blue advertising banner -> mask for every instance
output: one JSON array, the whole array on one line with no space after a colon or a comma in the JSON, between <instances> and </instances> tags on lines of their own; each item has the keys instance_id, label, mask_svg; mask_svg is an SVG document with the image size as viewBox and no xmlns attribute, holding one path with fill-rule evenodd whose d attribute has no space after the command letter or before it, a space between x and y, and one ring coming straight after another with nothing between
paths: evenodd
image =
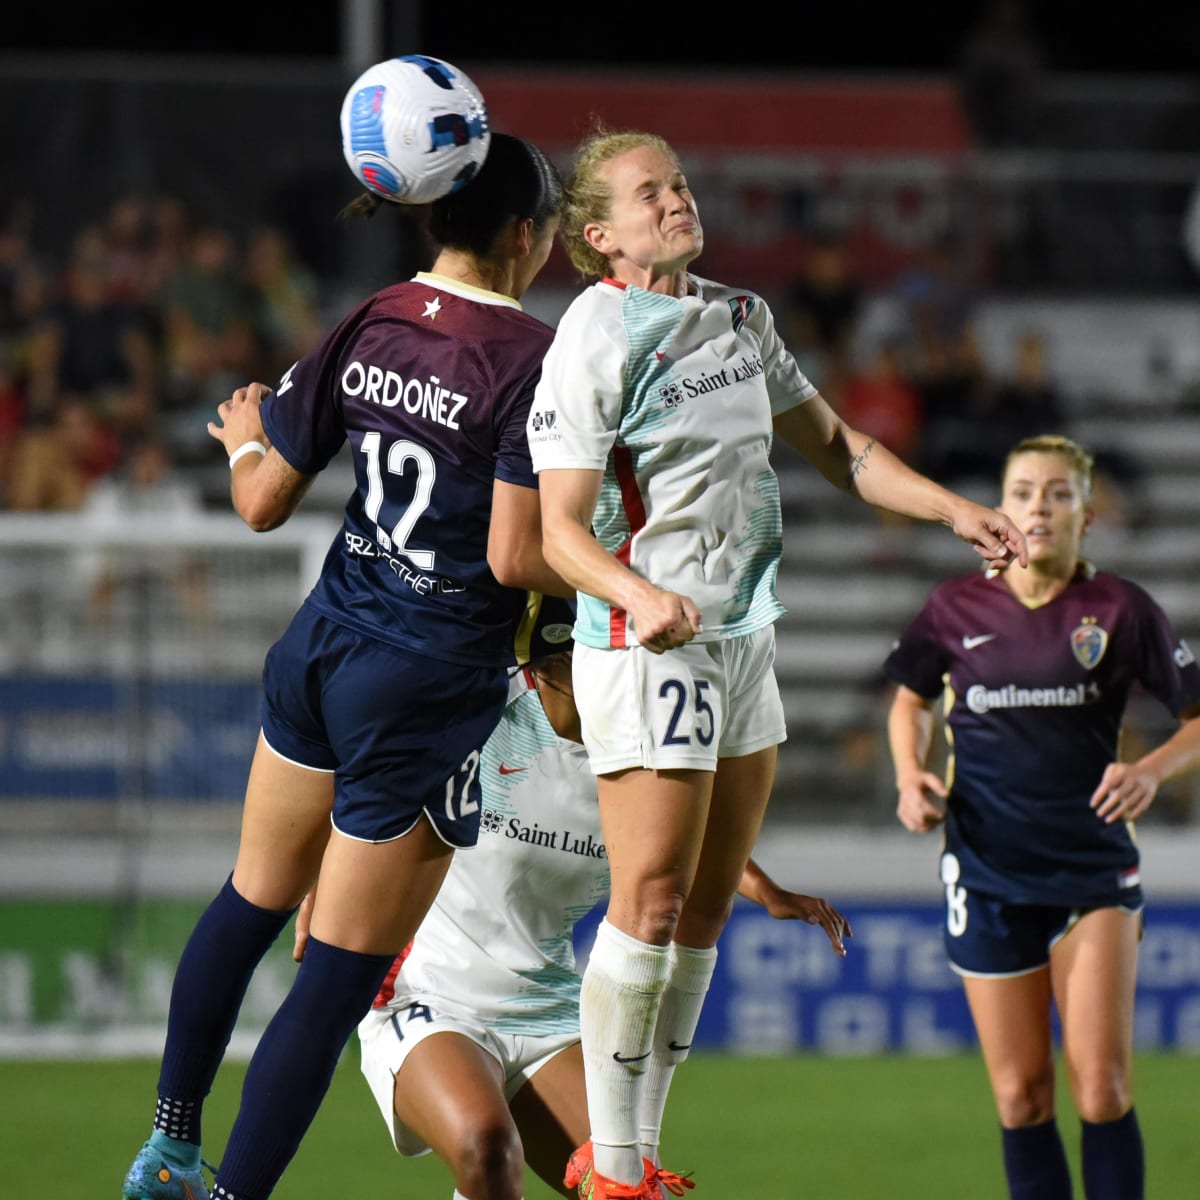
<instances>
[{"instance_id":1,"label":"blue advertising banner","mask_svg":"<svg viewBox=\"0 0 1200 1200\"><path fill-rule=\"evenodd\" d=\"M716 972L694 1044L748 1054L778 1054L804 1049L832 1055L865 1055L888 1052L938 1056L977 1044L959 978L948 968L942 940L942 910L938 904L891 903L838 904L854 930L845 960L834 954L822 930L799 922L774 920L749 902L739 901L722 937ZM1139 1048L1200 1052L1200 903L1151 904L1147 906L1135 1014L1135 1040ZM598 915L594 913L577 929L581 963L592 940Z\"/></svg>"},{"instance_id":2,"label":"blue advertising banner","mask_svg":"<svg viewBox=\"0 0 1200 1200\"><path fill-rule=\"evenodd\" d=\"M0 679L0 798L114 801L124 796L155 801L240 801L259 726L260 683L232 683L196 679L164 681L102 677L47 678L32 676Z\"/></svg>"},{"instance_id":3,"label":"blue advertising banner","mask_svg":"<svg viewBox=\"0 0 1200 1200\"><path fill-rule=\"evenodd\" d=\"M722 940L715 977L695 1040L696 1047L747 1054L782 1055L804 1050L845 1057L890 1053L937 1055L970 1048L976 1043L959 981L944 963L939 906L879 900L839 905L855 929L844 960L833 953L821 929L793 921L776 921L749 903L738 903ZM161 1045L175 963L203 902L142 899L131 909L116 900L13 900L0 903L0 1059L35 1055L93 1057L156 1051ZM1151 904L1147 910L1135 1017L1137 1047L1200 1054L1200 902ZM289 932L268 953L247 993L231 1054L248 1055L295 974ZM578 926L579 966L583 967L601 913L597 909Z\"/></svg>"}]
</instances>

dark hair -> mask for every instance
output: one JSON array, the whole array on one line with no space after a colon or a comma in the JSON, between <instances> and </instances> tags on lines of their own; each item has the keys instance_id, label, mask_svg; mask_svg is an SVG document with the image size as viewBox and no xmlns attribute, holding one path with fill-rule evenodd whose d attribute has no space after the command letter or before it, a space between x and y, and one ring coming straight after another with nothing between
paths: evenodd
<instances>
[{"instance_id":1,"label":"dark hair","mask_svg":"<svg viewBox=\"0 0 1200 1200\"><path fill-rule=\"evenodd\" d=\"M423 213L430 237L438 248L448 247L487 256L497 236L510 219L531 219L536 229L542 230L549 220L561 213L563 202L563 183L557 168L535 144L513 135L493 132L485 161L471 181L461 189L426 206L397 206L370 192L364 192L341 211L340 218L371 217L383 206Z\"/></svg>"},{"instance_id":2,"label":"dark hair","mask_svg":"<svg viewBox=\"0 0 1200 1200\"><path fill-rule=\"evenodd\" d=\"M494 132L483 166L470 182L460 190L434 202L430 208L429 233L438 246L470 251L482 256L489 252L502 228L511 218L530 219L538 231L562 211L563 185L558 171L542 151L532 143L516 136Z\"/></svg>"}]
</instances>

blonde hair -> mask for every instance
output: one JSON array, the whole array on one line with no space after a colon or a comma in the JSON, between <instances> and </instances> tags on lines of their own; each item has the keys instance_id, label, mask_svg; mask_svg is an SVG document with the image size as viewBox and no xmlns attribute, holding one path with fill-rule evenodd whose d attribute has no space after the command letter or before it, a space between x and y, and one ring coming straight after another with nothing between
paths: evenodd
<instances>
[{"instance_id":1,"label":"blonde hair","mask_svg":"<svg viewBox=\"0 0 1200 1200\"><path fill-rule=\"evenodd\" d=\"M577 148L572 171L566 185L566 200L560 230L560 238L572 263L584 278L602 278L608 273L609 259L588 244L583 231L588 224L607 221L611 215L612 187L603 171L608 163L629 151L645 146L659 150L678 165L678 156L666 140L658 135L638 130L611 131L597 125Z\"/></svg>"},{"instance_id":2,"label":"blonde hair","mask_svg":"<svg viewBox=\"0 0 1200 1200\"><path fill-rule=\"evenodd\" d=\"M1079 479L1083 501L1086 505L1091 502L1093 491L1094 459L1084 448L1070 438L1060 435L1047 434L1025 438L1010 450L1004 463L1003 478L1007 475L1014 459L1023 454L1034 453L1058 455L1068 461Z\"/></svg>"}]
</instances>

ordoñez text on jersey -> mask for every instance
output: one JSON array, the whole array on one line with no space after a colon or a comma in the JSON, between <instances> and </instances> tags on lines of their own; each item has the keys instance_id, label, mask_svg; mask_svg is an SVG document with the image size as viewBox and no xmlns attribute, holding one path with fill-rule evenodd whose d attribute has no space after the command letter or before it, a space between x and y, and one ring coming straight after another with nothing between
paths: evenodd
<instances>
[{"instance_id":1,"label":"ordo\u00f1ez text on jersey","mask_svg":"<svg viewBox=\"0 0 1200 1200\"><path fill-rule=\"evenodd\" d=\"M349 364L343 373L341 382L344 393L349 398L357 398L386 407L402 406L407 413L458 431L457 415L469 398L443 385L439 377L431 375L427 381L412 379L406 381L396 371L354 361Z\"/></svg>"}]
</instances>

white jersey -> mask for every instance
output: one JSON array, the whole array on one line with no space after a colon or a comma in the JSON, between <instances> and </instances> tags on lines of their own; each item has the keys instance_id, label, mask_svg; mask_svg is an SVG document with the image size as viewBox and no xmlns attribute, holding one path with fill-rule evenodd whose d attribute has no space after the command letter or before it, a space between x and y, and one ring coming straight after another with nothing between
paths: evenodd
<instances>
[{"instance_id":1,"label":"white jersey","mask_svg":"<svg viewBox=\"0 0 1200 1200\"><path fill-rule=\"evenodd\" d=\"M558 737L548 721L530 675L524 669L514 675L504 716L483 750L480 765L483 810L478 845L457 852L433 906L424 919L395 980L376 1000L377 1007L394 995L419 996L440 1013L463 1017L499 1033L527 1035L578 1034L580 978L575 968L573 926L609 893L608 859L601 839L595 780L583 746Z\"/></svg>"},{"instance_id":2,"label":"white jersey","mask_svg":"<svg viewBox=\"0 0 1200 1200\"><path fill-rule=\"evenodd\" d=\"M563 315L543 364L527 426L535 472L559 467L604 471L592 528L600 544L653 584L689 596L701 610L704 632L696 640L714 640L749 633L775 622L785 612L774 591L783 538L778 481L769 460L773 418L817 394L776 333L769 307L757 296L689 275L689 295L676 299L606 279L581 292ZM581 643L600 649L638 644L626 612L580 592L575 637Z\"/></svg>"}]
</instances>

